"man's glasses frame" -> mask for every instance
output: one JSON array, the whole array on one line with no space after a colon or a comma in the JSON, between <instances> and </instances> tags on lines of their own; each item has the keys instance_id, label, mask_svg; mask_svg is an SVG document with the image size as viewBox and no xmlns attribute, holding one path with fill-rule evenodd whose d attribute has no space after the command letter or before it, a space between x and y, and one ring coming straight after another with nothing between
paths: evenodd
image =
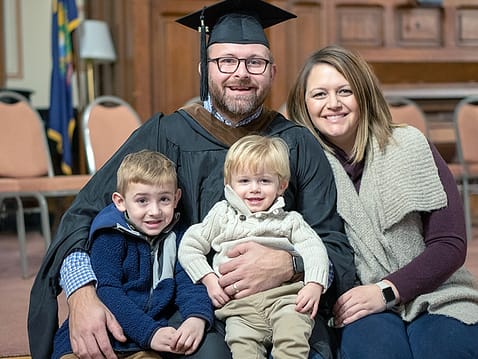
<instances>
[{"instance_id":1,"label":"man's glasses frame","mask_svg":"<svg viewBox=\"0 0 478 359\"><path fill-rule=\"evenodd\" d=\"M270 60L258 57L240 58L229 56L227 57L220 57L209 59L208 58L208 62L215 62L218 68L221 73L230 74L236 72L240 64L243 60L247 71L251 74L255 75L259 75L263 74L266 70L268 65L272 62Z\"/></svg>"}]
</instances>

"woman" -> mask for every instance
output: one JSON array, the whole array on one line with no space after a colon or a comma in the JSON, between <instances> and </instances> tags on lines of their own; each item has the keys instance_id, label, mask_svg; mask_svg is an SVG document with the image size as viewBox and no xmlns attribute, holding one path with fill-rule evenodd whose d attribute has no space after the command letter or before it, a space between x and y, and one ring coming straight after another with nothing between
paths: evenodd
<instances>
[{"instance_id":1,"label":"woman","mask_svg":"<svg viewBox=\"0 0 478 359\"><path fill-rule=\"evenodd\" d=\"M341 355L345 358L416 358L478 358L478 290L473 278L463 267L466 255L465 225L461 200L453 177L435 147L415 128L392 124L391 115L377 79L369 66L360 55L338 46L328 46L311 55L302 69L288 97L288 114L292 120L307 127L323 146L334 172L338 195L337 208L345 223L346 232L354 249L359 284L339 297L334 307L335 325L342 328Z\"/></svg>"}]
</instances>

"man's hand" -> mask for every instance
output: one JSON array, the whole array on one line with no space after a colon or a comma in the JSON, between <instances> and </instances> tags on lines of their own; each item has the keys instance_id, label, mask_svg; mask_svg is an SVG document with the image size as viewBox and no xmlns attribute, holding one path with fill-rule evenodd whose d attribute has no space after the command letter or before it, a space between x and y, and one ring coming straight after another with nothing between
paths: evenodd
<instances>
[{"instance_id":1,"label":"man's hand","mask_svg":"<svg viewBox=\"0 0 478 359\"><path fill-rule=\"evenodd\" d=\"M220 266L219 270L222 275L219 279L219 284L223 287L225 292L232 298L242 298L280 285L291 278L293 274L291 256L287 251L270 248L254 242L247 242L236 245L226 254L232 259Z\"/></svg>"},{"instance_id":2,"label":"man's hand","mask_svg":"<svg viewBox=\"0 0 478 359\"><path fill-rule=\"evenodd\" d=\"M93 284L89 284L73 292L68 299L69 311L69 319L70 339L73 351L80 359L90 359L105 358L112 359L117 357L112 349L107 330L109 330L118 341L127 341L121 327L107 307L97 297L95 288Z\"/></svg>"}]
</instances>

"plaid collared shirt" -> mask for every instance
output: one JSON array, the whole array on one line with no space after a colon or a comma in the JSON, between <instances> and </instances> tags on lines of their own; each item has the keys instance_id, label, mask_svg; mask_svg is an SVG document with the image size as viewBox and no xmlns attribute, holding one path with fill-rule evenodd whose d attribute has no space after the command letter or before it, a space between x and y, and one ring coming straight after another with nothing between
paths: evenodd
<instances>
[{"instance_id":1,"label":"plaid collared shirt","mask_svg":"<svg viewBox=\"0 0 478 359\"><path fill-rule=\"evenodd\" d=\"M68 255L62 264L60 271L60 284L64 291L67 298L75 291L80 288L89 283L96 283L97 279L95 274L91 266L89 255L85 252L80 250L77 250Z\"/></svg>"}]
</instances>

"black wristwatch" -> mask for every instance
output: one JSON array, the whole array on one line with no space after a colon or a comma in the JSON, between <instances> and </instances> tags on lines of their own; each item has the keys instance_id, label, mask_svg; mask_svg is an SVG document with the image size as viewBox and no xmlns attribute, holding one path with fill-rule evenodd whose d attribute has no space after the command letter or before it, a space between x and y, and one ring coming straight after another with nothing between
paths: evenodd
<instances>
[{"instance_id":1,"label":"black wristwatch","mask_svg":"<svg viewBox=\"0 0 478 359\"><path fill-rule=\"evenodd\" d=\"M304 271L304 264L303 260L301 256L297 254L292 254L292 263L294 274L302 274Z\"/></svg>"},{"instance_id":2,"label":"black wristwatch","mask_svg":"<svg viewBox=\"0 0 478 359\"><path fill-rule=\"evenodd\" d=\"M382 292L382 296L387 310L392 309L396 304L396 297L391 286L385 282L381 281L376 283L376 285L380 288Z\"/></svg>"}]
</instances>

